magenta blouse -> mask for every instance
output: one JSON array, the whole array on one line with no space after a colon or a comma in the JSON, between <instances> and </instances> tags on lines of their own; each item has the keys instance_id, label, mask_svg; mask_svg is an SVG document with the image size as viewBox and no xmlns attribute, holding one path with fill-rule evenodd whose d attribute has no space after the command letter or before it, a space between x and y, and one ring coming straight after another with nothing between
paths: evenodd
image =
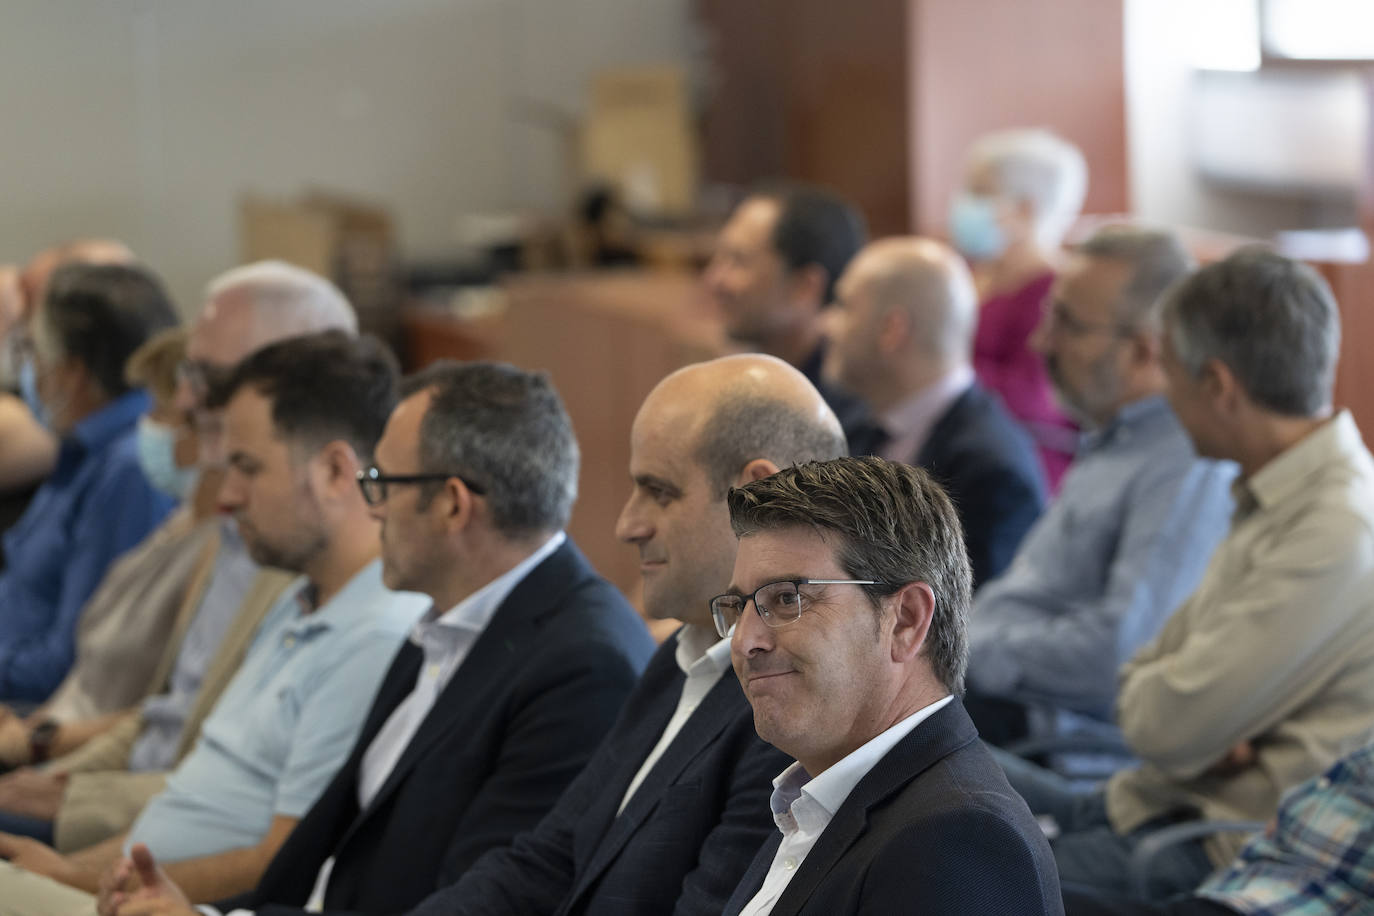
<instances>
[{"instance_id":1,"label":"magenta blouse","mask_svg":"<svg viewBox=\"0 0 1374 916\"><path fill-rule=\"evenodd\" d=\"M985 386L999 394L1008 410L1027 430L1036 444L1051 493L1056 493L1062 476L1072 459L1077 442L1077 427L1058 407L1041 357L1030 348L1029 340L1041 317L1043 304L1053 283L1053 273L1046 273L1013 292L992 297L981 305L975 342L974 365L979 379Z\"/></svg>"}]
</instances>

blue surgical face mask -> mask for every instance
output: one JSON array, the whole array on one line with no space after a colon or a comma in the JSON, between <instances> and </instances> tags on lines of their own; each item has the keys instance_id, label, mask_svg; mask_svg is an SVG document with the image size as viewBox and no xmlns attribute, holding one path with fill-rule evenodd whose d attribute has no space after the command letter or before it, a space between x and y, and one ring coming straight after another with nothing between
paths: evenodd
<instances>
[{"instance_id":1,"label":"blue surgical face mask","mask_svg":"<svg viewBox=\"0 0 1374 916\"><path fill-rule=\"evenodd\" d=\"M195 485L198 475L197 468L179 468L175 460L176 431L168 425L145 416L140 419L137 430L137 449L140 466L145 476L155 488L182 501L188 498Z\"/></svg>"},{"instance_id":2,"label":"blue surgical face mask","mask_svg":"<svg viewBox=\"0 0 1374 916\"><path fill-rule=\"evenodd\" d=\"M950 217L950 230L954 246L972 260L988 260L1000 256L1007 248L1007 240L998 220L996 198L960 192L952 203Z\"/></svg>"},{"instance_id":3,"label":"blue surgical face mask","mask_svg":"<svg viewBox=\"0 0 1374 916\"><path fill-rule=\"evenodd\" d=\"M38 422L47 429L52 430L51 415L38 393L37 372L33 358L26 358L21 361L18 369L17 378L20 396Z\"/></svg>"}]
</instances>

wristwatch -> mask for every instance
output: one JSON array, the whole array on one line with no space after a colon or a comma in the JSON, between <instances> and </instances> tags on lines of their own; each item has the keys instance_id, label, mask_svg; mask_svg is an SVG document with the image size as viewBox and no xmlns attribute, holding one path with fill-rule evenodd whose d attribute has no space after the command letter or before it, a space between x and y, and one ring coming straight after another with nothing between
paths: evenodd
<instances>
[{"instance_id":1,"label":"wristwatch","mask_svg":"<svg viewBox=\"0 0 1374 916\"><path fill-rule=\"evenodd\" d=\"M35 764L46 762L49 758L52 747L60 727L60 723L55 719L49 718L38 724L29 733L30 763Z\"/></svg>"}]
</instances>

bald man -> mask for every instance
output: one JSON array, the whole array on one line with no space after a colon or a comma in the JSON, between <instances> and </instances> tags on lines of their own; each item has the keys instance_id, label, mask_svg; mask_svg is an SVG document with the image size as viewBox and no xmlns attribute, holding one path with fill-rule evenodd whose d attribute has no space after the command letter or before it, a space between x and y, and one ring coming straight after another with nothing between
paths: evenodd
<instances>
[{"instance_id":1,"label":"bald man","mask_svg":"<svg viewBox=\"0 0 1374 916\"><path fill-rule=\"evenodd\" d=\"M870 243L855 257L838 283L836 307L829 311L827 330L832 343L824 370L826 377L864 397L880 423L881 431L870 443L851 443L852 450L923 467L946 488L958 509L973 569L975 587L1003 572L1043 507L1046 488L1032 442L994 396L978 385L971 365L973 336L977 319L977 298L969 270L953 250L931 239L892 238Z\"/></svg>"},{"instance_id":2,"label":"bald man","mask_svg":"<svg viewBox=\"0 0 1374 916\"><path fill-rule=\"evenodd\" d=\"M844 455L847 446L838 422L817 391L800 372L773 356L739 355L690 366L668 376L648 395L632 427L630 473L634 487L617 523L617 537L639 549L647 612L658 619L681 619L685 624L654 655L615 727L579 777L536 829L517 838L512 846L486 855L455 884L431 896L414 913L507 916L565 914L718 914L773 825L767 805L772 779L789 761L755 735L752 716L729 662L729 641L717 637L708 602L729 583L736 551L724 498L730 488L774 473L782 466Z\"/></svg>"}]
</instances>

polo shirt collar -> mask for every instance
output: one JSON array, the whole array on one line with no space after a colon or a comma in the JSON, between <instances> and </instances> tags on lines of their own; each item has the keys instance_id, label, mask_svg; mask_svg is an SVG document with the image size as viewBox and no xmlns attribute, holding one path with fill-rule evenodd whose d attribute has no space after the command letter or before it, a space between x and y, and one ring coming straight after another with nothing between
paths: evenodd
<instances>
[{"instance_id":1,"label":"polo shirt collar","mask_svg":"<svg viewBox=\"0 0 1374 916\"><path fill-rule=\"evenodd\" d=\"M382 564L380 558L376 558L356 573L343 588L326 603L308 614L306 608L314 605L311 596L313 587L305 577L301 577L290 585L294 599L301 606L287 628L288 632L304 637L322 630L362 628L369 623L375 610L392 594L382 582Z\"/></svg>"}]
</instances>

